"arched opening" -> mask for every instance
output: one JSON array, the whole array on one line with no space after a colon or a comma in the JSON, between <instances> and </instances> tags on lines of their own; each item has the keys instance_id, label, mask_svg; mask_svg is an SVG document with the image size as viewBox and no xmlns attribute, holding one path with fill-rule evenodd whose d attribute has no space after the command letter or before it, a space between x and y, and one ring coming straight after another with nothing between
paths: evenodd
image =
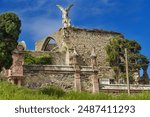
<instances>
[{"instance_id":1,"label":"arched opening","mask_svg":"<svg viewBox=\"0 0 150 117\"><path fill-rule=\"evenodd\" d=\"M55 39L48 37L50 38L47 38L44 42L42 47L42 51L52 51L57 49L58 47Z\"/></svg>"},{"instance_id":2,"label":"arched opening","mask_svg":"<svg viewBox=\"0 0 150 117\"><path fill-rule=\"evenodd\" d=\"M45 48L45 51L51 51L57 47L56 41L54 39L50 39L50 40L47 44Z\"/></svg>"}]
</instances>

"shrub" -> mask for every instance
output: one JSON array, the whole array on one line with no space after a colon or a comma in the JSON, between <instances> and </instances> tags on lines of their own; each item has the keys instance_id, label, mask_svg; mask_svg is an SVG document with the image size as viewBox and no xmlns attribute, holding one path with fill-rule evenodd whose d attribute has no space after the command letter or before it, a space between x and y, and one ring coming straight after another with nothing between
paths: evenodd
<instances>
[{"instance_id":1,"label":"shrub","mask_svg":"<svg viewBox=\"0 0 150 117\"><path fill-rule=\"evenodd\" d=\"M35 57L35 64L44 64L42 65L52 64L52 57L49 55L40 55L42 56Z\"/></svg>"},{"instance_id":2,"label":"shrub","mask_svg":"<svg viewBox=\"0 0 150 117\"><path fill-rule=\"evenodd\" d=\"M44 54L44 53L39 56L37 56L37 57L33 55L33 53L29 51L25 51L24 54L24 63L25 65L38 64L45 65L52 64L52 58L50 54Z\"/></svg>"},{"instance_id":3,"label":"shrub","mask_svg":"<svg viewBox=\"0 0 150 117\"><path fill-rule=\"evenodd\" d=\"M35 57L33 57L30 51L25 51L24 54L24 64L27 65L35 64Z\"/></svg>"}]
</instances>

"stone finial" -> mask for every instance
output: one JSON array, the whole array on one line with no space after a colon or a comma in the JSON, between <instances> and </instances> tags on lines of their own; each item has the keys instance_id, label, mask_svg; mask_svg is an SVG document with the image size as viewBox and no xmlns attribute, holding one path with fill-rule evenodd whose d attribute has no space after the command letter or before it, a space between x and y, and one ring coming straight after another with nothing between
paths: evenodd
<instances>
[{"instance_id":1,"label":"stone finial","mask_svg":"<svg viewBox=\"0 0 150 117\"><path fill-rule=\"evenodd\" d=\"M18 43L17 48L19 51L27 50L26 49L26 43L23 41L22 41Z\"/></svg>"},{"instance_id":2,"label":"stone finial","mask_svg":"<svg viewBox=\"0 0 150 117\"><path fill-rule=\"evenodd\" d=\"M75 48L74 49L72 55L73 59L73 63L74 65L78 64L78 57L77 59L78 55L78 54Z\"/></svg>"},{"instance_id":3,"label":"stone finial","mask_svg":"<svg viewBox=\"0 0 150 117\"><path fill-rule=\"evenodd\" d=\"M95 51L95 47L93 47L91 53L90 57L92 58L92 57L96 58L97 57Z\"/></svg>"},{"instance_id":4,"label":"stone finial","mask_svg":"<svg viewBox=\"0 0 150 117\"><path fill-rule=\"evenodd\" d=\"M96 61L96 57L97 57L95 52L95 48L93 47L90 57L91 57L91 66L96 66L97 65Z\"/></svg>"},{"instance_id":5,"label":"stone finial","mask_svg":"<svg viewBox=\"0 0 150 117\"><path fill-rule=\"evenodd\" d=\"M73 52L73 56L78 56L78 54L76 50L76 48L74 48Z\"/></svg>"},{"instance_id":6,"label":"stone finial","mask_svg":"<svg viewBox=\"0 0 150 117\"><path fill-rule=\"evenodd\" d=\"M55 5L62 11L62 22L64 26L64 28L70 27L71 25L70 21L71 21L68 14L73 5L73 4L67 7L68 8L63 8L63 7L59 5Z\"/></svg>"}]
</instances>

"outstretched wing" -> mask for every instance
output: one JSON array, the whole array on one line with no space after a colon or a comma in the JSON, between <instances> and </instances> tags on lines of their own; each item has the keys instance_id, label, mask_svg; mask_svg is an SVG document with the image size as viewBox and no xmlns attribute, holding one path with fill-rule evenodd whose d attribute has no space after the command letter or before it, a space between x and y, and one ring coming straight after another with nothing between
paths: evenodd
<instances>
[{"instance_id":1,"label":"outstretched wing","mask_svg":"<svg viewBox=\"0 0 150 117\"><path fill-rule=\"evenodd\" d=\"M58 5L56 5L63 13L65 10L62 6Z\"/></svg>"},{"instance_id":2,"label":"outstretched wing","mask_svg":"<svg viewBox=\"0 0 150 117\"><path fill-rule=\"evenodd\" d=\"M70 6L66 8L66 11L68 11L72 8L73 4L70 5Z\"/></svg>"}]
</instances>

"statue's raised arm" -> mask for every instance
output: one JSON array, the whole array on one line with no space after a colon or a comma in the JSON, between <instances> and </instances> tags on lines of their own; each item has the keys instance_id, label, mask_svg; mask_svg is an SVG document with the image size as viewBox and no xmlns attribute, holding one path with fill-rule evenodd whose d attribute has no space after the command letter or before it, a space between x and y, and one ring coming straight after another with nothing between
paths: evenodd
<instances>
[{"instance_id":1,"label":"statue's raised arm","mask_svg":"<svg viewBox=\"0 0 150 117\"><path fill-rule=\"evenodd\" d=\"M62 11L62 22L64 26L64 28L70 27L71 26L70 22L70 18L69 18L68 14L70 10L73 5L74 4L70 5L68 6L70 7L64 8L63 7L59 5L55 5Z\"/></svg>"}]
</instances>

